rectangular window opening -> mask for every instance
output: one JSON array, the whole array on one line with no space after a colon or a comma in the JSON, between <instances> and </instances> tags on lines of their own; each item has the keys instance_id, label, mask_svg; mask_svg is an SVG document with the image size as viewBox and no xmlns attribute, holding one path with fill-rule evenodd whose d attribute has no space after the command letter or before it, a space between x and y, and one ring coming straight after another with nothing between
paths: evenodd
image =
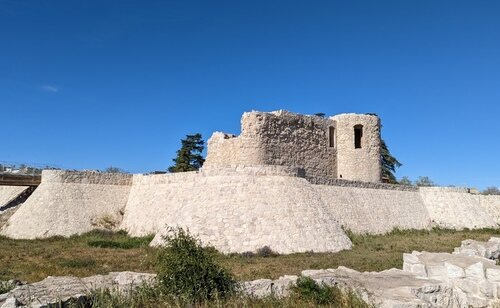
<instances>
[{"instance_id":1,"label":"rectangular window opening","mask_svg":"<svg viewBox=\"0 0 500 308\"><path fill-rule=\"evenodd\" d=\"M329 127L329 147L330 147L334 148L335 146L336 137L335 136L335 127Z\"/></svg>"},{"instance_id":2,"label":"rectangular window opening","mask_svg":"<svg viewBox=\"0 0 500 308\"><path fill-rule=\"evenodd\" d=\"M361 125L356 125L354 128L354 145L356 149L362 147L362 144L363 128Z\"/></svg>"}]
</instances>

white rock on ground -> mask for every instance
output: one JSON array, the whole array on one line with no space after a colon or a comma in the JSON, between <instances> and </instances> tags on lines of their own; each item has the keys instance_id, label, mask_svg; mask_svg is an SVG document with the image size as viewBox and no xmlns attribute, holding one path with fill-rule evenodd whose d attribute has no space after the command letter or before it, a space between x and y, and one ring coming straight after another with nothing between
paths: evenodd
<instances>
[{"instance_id":1,"label":"white rock on ground","mask_svg":"<svg viewBox=\"0 0 500 308\"><path fill-rule=\"evenodd\" d=\"M495 265L495 261L479 256L460 253L456 251L454 254L443 253L414 252L410 254L404 254L403 270L391 269L380 272L360 272L344 267L322 270L308 270L301 272L302 276L310 277L318 283L330 286L338 286L344 289L349 289L359 294L361 298L377 307L489 307L500 304L500 266ZM287 294L289 287L296 283L283 277L277 280L258 280L245 283L245 290L251 290L251 294L261 297L273 294L277 296L281 294ZM480 247L487 246L491 248L488 255L499 255L492 247L497 240L493 238L486 242L474 242L475 246ZM288 281L288 288L282 285Z\"/></svg>"},{"instance_id":2,"label":"white rock on ground","mask_svg":"<svg viewBox=\"0 0 500 308\"><path fill-rule=\"evenodd\" d=\"M70 300L83 301L92 290L103 289L113 289L119 291L126 291L145 283L151 282L156 275L153 274L130 272L112 272L107 275L99 275L82 278L68 276L60 277L54 277L50 276L39 282L18 286L9 292L0 295L0 308L26 306L39 308L52 306L65 303Z\"/></svg>"},{"instance_id":3,"label":"white rock on ground","mask_svg":"<svg viewBox=\"0 0 500 308\"><path fill-rule=\"evenodd\" d=\"M489 259L493 259L497 260L500 256L500 237L492 237L486 242L482 242L468 239L461 242L461 246L456 248L453 253L456 254L463 254L473 256L480 256Z\"/></svg>"}]
</instances>

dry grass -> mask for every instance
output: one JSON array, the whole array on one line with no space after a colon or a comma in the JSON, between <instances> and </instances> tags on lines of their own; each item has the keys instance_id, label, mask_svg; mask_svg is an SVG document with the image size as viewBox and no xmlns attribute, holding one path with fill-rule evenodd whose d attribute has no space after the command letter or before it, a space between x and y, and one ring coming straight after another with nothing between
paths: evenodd
<instances>
[{"instance_id":1,"label":"dry grass","mask_svg":"<svg viewBox=\"0 0 500 308\"><path fill-rule=\"evenodd\" d=\"M465 239L474 239L484 241L488 240L491 236L500 236L500 229L489 229L456 231L439 229L434 229L430 231L414 230L395 230L388 234L382 235L355 235L347 232L354 245L353 249L334 253L301 253L265 258L258 257L246 258L239 256L225 257L222 262L241 279L274 278L287 274L299 275L302 270L309 269L317 269L336 268L341 265L360 271L379 271L391 268L402 268L402 253L409 253L413 250L435 252L452 252L454 247L460 246L461 241Z\"/></svg>"},{"instance_id":2,"label":"dry grass","mask_svg":"<svg viewBox=\"0 0 500 308\"><path fill-rule=\"evenodd\" d=\"M151 236L138 239L131 238L122 233L96 232L91 232L83 235L67 238L57 237L33 240L14 240L0 237L0 280L17 279L32 282L41 280L50 275L55 276L64 275L87 276L107 273L111 271L123 271L128 270L149 272L153 270L149 257L154 250L147 246L152 237ZM92 247L96 241L115 243L127 243L131 241L135 242L135 247L127 249Z\"/></svg>"},{"instance_id":3,"label":"dry grass","mask_svg":"<svg viewBox=\"0 0 500 308\"><path fill-rule=\"evenodd\" d=\"M50 275L64 275L87 276L115 271L129 270L134 271L153 272L152 257L156 250L147 246L152 237L138 238L131 238L121 233L92 232L84 235L67 238L55 238L35 240L14 240L0 237L0 280L15 279L25 280L31 282L43 279ZM488 229L456 231L435 229L430 231L394 231L385 235L350 235L354 245L352 250L335 253L305 253L266 257L236 255L220 256L222 264L235 274L238 279L247 280L262 278L276 278L285 274L298 274L305 269L335 268L340 265L363 271L379 271L393 267L402 268L402 253L414 250L437 252L450 252L465 239L487 240L490 236L500 236L500 229Z\"/></svg>"}]
</instances>

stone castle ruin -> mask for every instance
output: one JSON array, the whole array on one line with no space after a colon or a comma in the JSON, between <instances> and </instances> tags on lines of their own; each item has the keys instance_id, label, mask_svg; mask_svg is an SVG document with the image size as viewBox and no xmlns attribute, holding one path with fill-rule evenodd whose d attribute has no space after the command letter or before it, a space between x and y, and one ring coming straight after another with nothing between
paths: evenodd
<instances>
[{"instance_id":1,"label":"stone castle ruin","mask_svg":"<svg viewBox=\"0 0 500 308\"><path fill-rule=\"evenodd\" d=\"M100 228L115 230L122 229L134 236L156 234L153 244L158 244L167 225L188 228L204 242L209 243L224 252L245 252L268 246L280 253L312 251L319 252L333 252L350 248L352 244L344 230L350 230L357 233L385 233L395 228L406 229L426 229L436 226L453 229L495 227L500 223L500 196L488 196L476 194L465 188L427 187L413 187L381 183L380 160L380 119L373 115L343 114L327 118L295 114L284 111L269 112L247 112L242 117L241 135L237 136L215 132L208 142L208 152L205 164L200 171L168 174L116 174L51 170L43 170L40 186L21 204L10 208L6 216L0 205L0 234L14 238L35 238L59 235L68 236ZM0 189L0 201L13 199L22 189Z\"/></svg>"},{"instance_id":2,"label":"stone castle ruin","mask_svg":"<svg viewBox=\"0 0 500 308\"><path fill-rule=\"evenodd\" d=\"M205 168L216 168L241 165L250 166L270 165L296 167L306 179L316 182L323 182L330 179L341 179L379 183L381 175L380 154L380 120L376 115L343 114L327 118L316 116L305 116L281 110L274 112L250 112L243 114L241 122L241 135L237 136L215 132L208 142L208 154L206 159Z\"/></svg>"}]
</instances>

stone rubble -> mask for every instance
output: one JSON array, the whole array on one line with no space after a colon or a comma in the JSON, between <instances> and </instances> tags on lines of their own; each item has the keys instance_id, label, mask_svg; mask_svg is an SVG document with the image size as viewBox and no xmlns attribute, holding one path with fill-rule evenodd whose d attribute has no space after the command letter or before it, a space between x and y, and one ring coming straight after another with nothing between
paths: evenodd
<instances>
[{"instance_id":1,"label":"stone rubble","mask_svg":"<svg viewBox=\"0 0 500 308\"><path fill-rule=\"evenodd\" d=\"M0 308L6 308L28 306L34 308L52 307L69 302L70 300L78 302L84 301L88 295L92 290L105 289L112 289L120 292L129 290L142 284L150 282L154 279L155 275L153 274L130 272L112 272L107 275L99 275L82 278L68 276L58 277L50 276L39 282L28 284L20 285L9 292L0 295Z\"/></svg>"},{"instance_id":2,"label":"stone rubble","mask_svg":"<svg viewBox=\"0 0 500 308\"><path fill-rule=\"evenodd\" d=\"M480 256L485 258L494 260L498 260L500 256L500 237L492 237L486 242L482 242L468 239L463 241L462 242L460 247L455 248L453 254L459 254L473 256Z\"/></svg>"},{"instance_id":3,"label":"stone rubble","mask_svg":"<svg viewBox=\"0 0 500 308\"><path fill-rule=\"evenodd\" d=\"M336 269L310 270L302 271L301 276L310 277L318 283L352 290L367 302L379 307L491 307L500 306L500 266L496 265L496 261L500 252L500 242L498 238L492 238L487 242L482 242L467 240L462 242L462 246L455 249L453 254L445 253L413 252L403 256L403 270L391 269L379 272L360 272L341 266ZM273 295L278 296L286 295L289 289L295 282L294 276L285 276L273 281L262 279L245 283L245 291L257 297Z\"/></svg>"}]
</instances>

